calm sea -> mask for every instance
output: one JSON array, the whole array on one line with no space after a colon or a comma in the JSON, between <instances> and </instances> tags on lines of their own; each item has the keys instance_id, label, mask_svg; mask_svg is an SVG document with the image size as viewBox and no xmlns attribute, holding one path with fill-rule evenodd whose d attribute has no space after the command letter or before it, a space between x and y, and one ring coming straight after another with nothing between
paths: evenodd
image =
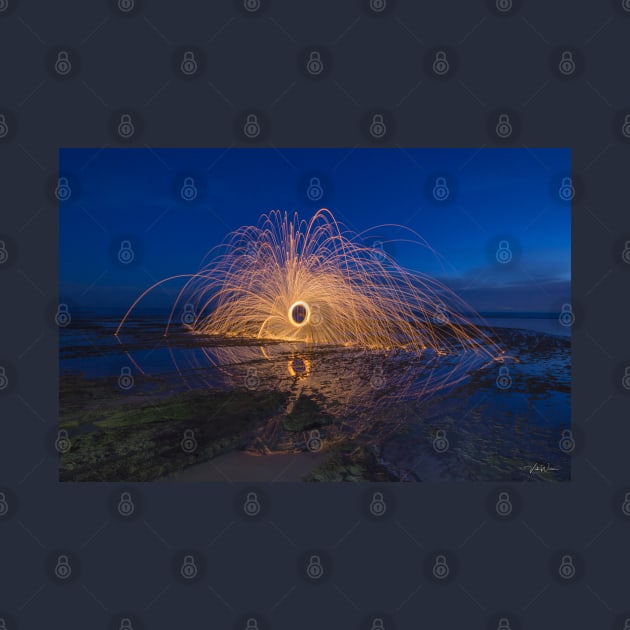
<instances>
[{"instance_id":1,"label":"calm sea","mask_svg":"<svg viewBox=\"0 0 630 630\"><path fill-rule=\"evenodd\" d=\"M471 317L473 322L478 323L484 320L489 326L497 328L503 328L522 329L536 332L540 332L553 335L567 337L571 336L571 326L563 326L560 322L560 313L512 313L508 314L498 313L482 313L481 318L477 317Z\"/></svg>"}]
</instances>

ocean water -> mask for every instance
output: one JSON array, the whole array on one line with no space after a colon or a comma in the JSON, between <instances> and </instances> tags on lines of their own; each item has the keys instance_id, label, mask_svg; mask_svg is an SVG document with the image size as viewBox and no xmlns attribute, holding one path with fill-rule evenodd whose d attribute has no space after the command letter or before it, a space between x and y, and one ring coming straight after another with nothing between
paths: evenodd
<instances>
[{"instance_id":1,"label":"ocean water","mask_svg":"<svg viewBox=\"0 0 630 630\"><path fill-rule=\"evenodd\" d=\"M552 335L567 337L571 337L571 327L560 324L560 313L529 314L515 313L508 316L494 314L484 315L480 318L476 317L471 318L474 323L480 323L484 321L492 327L497 328L521 329L536 332L540 332Z\"/></svg>"},{"instance_id":2,"label":"ocean water","mask_svg":"<svg viewBox=\"0 0 630 630\"><path fill-rule=\"evenodd\" d=\"M207 365L210 373L213 361L207 361L207 352L172 343L162 335L170 314L170 309L137 309L133 318L128 320L119 337L113 335L125 312L121 308L84 309L75 311L72 324L66 328L60 329L60 353L59 357L61 373L81 373L88 378L115 376L126 365L143 372L157 374L179 369L179 365L189 365L193 363L199 367ZM523 330L532 333L541 333L570 339L571 329L560 324L558 313L497 315L492 313L469 319L477 325L489 326L498 331L502 329ZM123 342L132 338L147 341L131 353L127 352ZM177 325L180 321L177 315L173 321Z\"/></svg>"},{"instance_id":3,"label":"ocean water","mask_svg":"<svg viewBox=\"0 0 630 630\"><path fill-rule=\"evenodd\" d=\"M300 392L321 398L331 413L343 408L341 417L376 436L380 458L410 480L533 480L527 467L551 465L555 471L544 476L546 480L570 480L570 458L558 451L558 440L571 423L570 396L570 329L561 325L557 314L487 314L473 322L505 331L506 353L517 358L507 366L491 361L482 366L457 355L423 358L422 362L408 356L385 356L381 353L342 349L297 349L296 344L232 345L221 339L212 344L181 331L171 337L162 336L169 310L145 310L136 312L118 339L114 334L123 314L116 308L74 312L71 325L60 330L60 369L68 400L81 400L81 390L108 391L103 405L124 404L127 393L115 386L122 370L129 370L135 379L134 395L154 395L155 376L171 392L202 388L234 390L242 389L253 375L259 387ZM452 447L447 458L436 453L432 445L436 430L446 431ZM502 367L508 369L512 385L507 390L497 386ZM78 431L97 429L81 427Z\"/></svg>"}]
</instances>

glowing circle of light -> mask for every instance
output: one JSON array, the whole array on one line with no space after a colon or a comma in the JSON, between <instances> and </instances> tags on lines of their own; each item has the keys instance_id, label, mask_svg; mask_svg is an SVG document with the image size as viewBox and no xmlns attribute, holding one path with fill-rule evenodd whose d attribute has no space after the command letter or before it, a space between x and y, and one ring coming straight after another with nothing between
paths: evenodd
<instances>
[{"instance_id":1,"label":"glowing circle of light","mask_svg":"<svg viewBox=\"0 0 630 630\"><path fill-rule=\"evenodd\" d=\"M297 301L290 306L288 313L290 322L297 327L301 327L309 323L311 312L309 305L303 301ZM300 316L303 311L303 317Z\"/></svg>"}]
</instances>

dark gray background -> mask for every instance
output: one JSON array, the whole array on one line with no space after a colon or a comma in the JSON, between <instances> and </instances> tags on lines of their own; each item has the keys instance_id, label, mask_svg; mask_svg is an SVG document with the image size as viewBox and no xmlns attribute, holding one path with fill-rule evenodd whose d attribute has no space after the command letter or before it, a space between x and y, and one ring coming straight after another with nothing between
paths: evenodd
<instances>
[{"instance_id":1,"label":"dark gray background","mask_svg":"<svg viewBox=\"0 0 630 630\"><path fill-rule=\"evenodd\" d=\"M0 360L9 381L0 394L0 485L6 502L0 517L0 614L7 628L120 628L120 617L129 617L133 628L246 628L247 617L255 617L260 629L372 628L372 616L381 616L385 628L497 628L502 615L513 629L622 628L630 612L630 519L620 510L625 491L630 491L628 396L620 377L630 360L628 283L630 268L620 258L629 228L629 142L621 129L630 101L626 64L630 43L630 2L522 0L504 15L483 0L398 0L376 14L361 0L272 0L250 15L239 2L145 0L126 16L107 0L0 0L0 109L9 130L0 141L0 234L10 258L0 266ZM486 483L388 485L388 518L376 520L366 512L366 486L278 484L260 489L266 517L249 523L238 506L244 487L232 484L131 486L136 512L125 521L113 509L122 490L113 484L58 484L57 479L57 333L51 314L57 291L57 208L49 188L56 178L58 148L125 146L112 123L122 111L133 111L137 134L128 146L171 147L209 146L354 147L378 144L366 131L365 119L381 111L388 126L384 146L461 146L572 147L577 195L573 205L574 384L573 423L575 446L572 483L506 486L520 511L507 520L498 519L492 507L501 488ZM311 549L327 557L325 582L307 583L300 562ZM177 73L177 55L191 47L199 52L199 77L184 79ZM188 549L199 562L199 580L189 584L177 579L177 564ZM454 579L435 584L428 569L440 549L447 553ZM494 115L509 110L517 132L501 144L492 134ZM430 59L437 48L449 50L452 73L440 80L430 75ZM311 46L321 50L326 69L316 80L305 72L303 61ZM257 111L263 132L254 142L240 135L241 119ZM50 570L61 552L69 556L73 579L56 583ZM577 578L567 583L558 578L558 557L568 552L576 562ZM71 51L72 72L64 79L55 74L53 64L60 49ZM568 78L557 72L560 51L573 50L576 71Z\"/></svg>"}]
</instances>

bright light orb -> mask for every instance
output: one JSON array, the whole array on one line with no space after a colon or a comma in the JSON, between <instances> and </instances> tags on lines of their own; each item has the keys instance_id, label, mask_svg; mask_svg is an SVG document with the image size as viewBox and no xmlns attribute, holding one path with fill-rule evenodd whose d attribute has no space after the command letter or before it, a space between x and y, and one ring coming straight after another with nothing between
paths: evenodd
<instances>
[{"instance_id":1,"label":"bright light orb","mask_svg":"<svg viewBox=\"0 0 630 630\"><path fill-rule=\"evenodd\" d=\"M297 327L301 327L305 325L309 322L311 311L309 305L303 301L296 301L289 309L288 314L290 322Z\"/></svg>"}]
</instances>

